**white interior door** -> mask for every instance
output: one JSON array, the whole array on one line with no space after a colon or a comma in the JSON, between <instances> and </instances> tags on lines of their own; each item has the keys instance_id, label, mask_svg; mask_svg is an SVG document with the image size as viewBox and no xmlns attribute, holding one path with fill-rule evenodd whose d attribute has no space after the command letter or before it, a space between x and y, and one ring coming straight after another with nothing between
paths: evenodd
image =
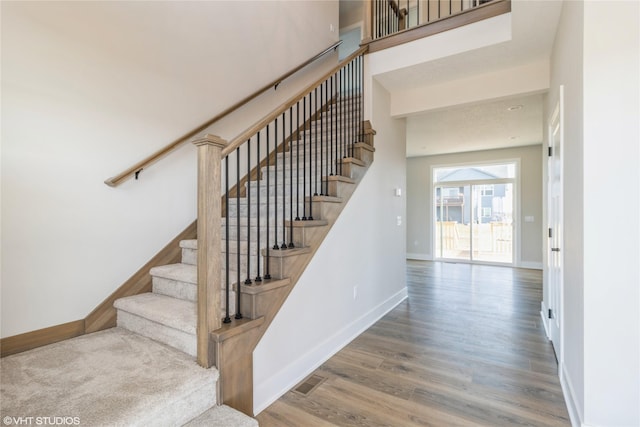
<instances>
[{"instance_id":1,"label":"white interior door","mask_svg":"<svg viewBox=\"0 0 640 427\"><path fill-rule=\"evenodd\" d=\"M549 133L548 184L548 199L549 236L548 253L549 303L549 332L559 364L562 364L562 328L563 264L562 240L563 232L562 219L563 211L562 176L562 154L563 136L562 115L563 91L561 86L560 91L560 99L550 120Z\"/></svg>"}]
</instances>

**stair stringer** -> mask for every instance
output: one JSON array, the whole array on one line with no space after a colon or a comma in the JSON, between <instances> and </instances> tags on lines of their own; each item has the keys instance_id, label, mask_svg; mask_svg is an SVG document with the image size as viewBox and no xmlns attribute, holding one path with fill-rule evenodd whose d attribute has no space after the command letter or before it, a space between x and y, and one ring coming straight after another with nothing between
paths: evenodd
<instances>
[{"instance_id":1,"label":"stair stringer","mask_svg":"<svg viewBox=\"0 0 640 427\"><path fill-rule=\"evenodd\" d=\"M275 255L271 252L271 262L288 257L295 258L288 261L281 274L284 283L280 283L276 288L263 285L241 286L243 298L265 298L259 305L266 311L256 313L256 320L244 319L236 320L211 333L211 342L215 363L220 373L218 384L219 401L253 417L253 352L309 264L358 186L373 161L373 137L375 133L369 122L365 122L365 142L355 143L354 158L343 159L343 174L349 173L350 182L344 182L339 179L334 179L329 187L330 196L314 196L314 212L320 212L320 219L326 221L325 225L309 224L305 229L307 251L290 251L293 255L286 254L290 250L285 250ZM260 292L260 286L265 286L265 292ZM340 200L335 200L338 195Z\"/></svg>"}]
</instances>

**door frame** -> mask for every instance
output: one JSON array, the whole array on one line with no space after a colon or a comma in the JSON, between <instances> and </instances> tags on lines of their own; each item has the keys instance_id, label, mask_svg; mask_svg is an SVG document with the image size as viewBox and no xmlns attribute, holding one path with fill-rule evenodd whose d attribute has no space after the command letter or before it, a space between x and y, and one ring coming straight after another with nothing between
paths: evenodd
<instances>
[{"instance_id":1,"label":"door frame","mask_svg":"<svg viewBox=\"0 0 640 427\"><path fill-rule=\"evenodd\" d=\"M505 157L507 158L490 159L475 161L435 164L430 166L429 174L429 180L430 184L428 189L429 193L428 198L431 209L431 222L429 225L430 234L429 239L431 255L432 260L473 264L506 266L511 267L521 267L521 249L520 245L521 231L520 211L521 209L521 158ZM483 184L512 183L515 196L513 200L513 222L514 220L512 251L512 263L497 263L486 261L477 261L443 258L437 257L436 242L435 236L436 234L436 212L437 208L434 202L436 191L436 187L452 185L455 186L462 183L473 184ZM451 181L436 183L434 179L434 171L441 168L468 167L490 165L499 165L502 164L515 164L515 178L499 178L492 180Z\"/></svg>"},{"instance_id":2,"label":"door frame","mask_svg":"<svg viewBox=\"0 0 640 427\"><path fill-rule=\"evenodd\" d=\"M547 323L547 334L554 347L558 363L558 371L561 379L563 374L564 356L564 267L565 260L563 248L564 196L563 178L564 166L564 87L562 84L559 88L559 98L549 118L547 130L548 134L548 139L547 143L548 149L553 150L552 155L547 158L547 223L548 229L552 229L553 238L547 238L547 270L545 275L548 282L548 298L545 305L548 310L556 308L554 319L549 318L547 313L544 313ZM554 218L552 201L553 193L551 176L554 159L559 159L558 200L557 211ZM559 258L559 271L557 283L554 281L551 263L554 244L561 251L555 255ZM554 292L557 296L556 307L551 308L551 302L554 298ZM557 128L558 140L553 137Z\"/></svg>"}]
</instances>

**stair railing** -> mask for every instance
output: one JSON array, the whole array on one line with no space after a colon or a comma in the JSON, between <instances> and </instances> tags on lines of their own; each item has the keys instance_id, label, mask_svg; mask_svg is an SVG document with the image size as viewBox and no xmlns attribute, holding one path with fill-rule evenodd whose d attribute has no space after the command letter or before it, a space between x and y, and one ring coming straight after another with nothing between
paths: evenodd
<instances>
[{"instance_id":1,"label":"stair railing","mask_svg":"<svg viewBox=\"0 0 640 427\"><path fill-rule=\"evenodd\" d=\"M259 286L284 277L282 257L298 249L294 234L294 222L314 220L314 198L328 195L328 177L343 174L343 160L353 156L353 144L364 140L363 113L363 56L368 47L363 47L341 61L338 65L233 139L228 143L217 136L207 135L194 141L198 148L198 363L207 367L213 364L213 356L209 348L209 334L224 324L243 318L242 286Z\"/></svg>"},{"instance_id":2,"label":"stair railing","mask_svg":"<svg viewBox=\"0 0 640 427\"><path fill-rule=\"evenodd\" d=\"M204 123L184 134L156 152L138 162L116 175L105 180L105 184L115 187L132 177L138 180L139 175L142 171L174 151L217 122L272 88L275 90L282 82L308 65L314 62L330 52L335 50L343 42L340 40L287 72L278 78L267 84L229 107Z\"/></svg>"},{"instance_id":3,"label":"stair railing","mask_svg":"<svg viewBox=\"0 0 640 427\"><path fill-rule=\"evenodd\" d=\"M392 35L405 30L423 25L481 6L495 0L371 0L365 3L368 10L367 23L370 29L368 37L374 40Z\"/></svg>"}]
</instances>

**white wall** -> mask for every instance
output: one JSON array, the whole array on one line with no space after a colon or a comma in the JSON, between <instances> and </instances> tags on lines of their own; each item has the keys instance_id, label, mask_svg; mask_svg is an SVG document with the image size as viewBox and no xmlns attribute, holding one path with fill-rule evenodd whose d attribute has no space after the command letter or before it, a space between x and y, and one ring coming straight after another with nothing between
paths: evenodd
<instances>
[{"instance_id":1,"label":"white wall","mask_svg":"<svg viewBox=\"0 0 640 427\"><path fill-rule=\"evenodd\" d=\"M584 161L583 179L584 203L584 366L585 372L584 423L595 426L640 426L640 201L638 197L640 184L640 2L607 2L587 1L584 8L584 128L583 139ZM605 200L624 200L613 213Z\"/></svg>"},{"instance_id":2,"label":"white wall","mask_svg":"<svg viewBox=\"0 0 640 427\"><path fill-rule=\"evenodd\" d=\"M436 60L442 58L482 48L511 40L511 14L507 13L460 27L453 30L442 32L429 37L416 40L397 46L392 49L385 49L372 53L369 58L372 75L382 74Z\"/></svg>"},{"instance_id":3,"label":"white wall","mask_svg":"<svg viewBox=\"0 0 640 427\"><path fill-rule=\"evenodd\" d=\"M564 365L562 381L574 425L599 426L640 426L640 298L639 289L640 229L639 225L640 161L638 118L640 114L639 79L640 72L639 41L639 24L640 8L637 2L587 2L565 2L552 58L552 74L548 108L556 104L559 85L565 84L564 241ZM602 203L604 199L625 201L615 210Z\"/></svg>"},{"instance_id":4,"label":"white wall","mask_svg":"<svg viewBox=\"0 0 640 427\"><path fill-rule=\"evenodd\" d=\"M549 87L549 64L546 59L540 61L506 69L478 74L445 82L440 84L430 85L403 90L394 91L392 98L392 116L396 117L417 114L421 112L448 108L457 106L484 102L546 91Z\"/></svg>"},{"instance_id":5,"label":"white wall","mask_svg":"<svg viewBox=\"0 0 640 427\"><path fill-rule=\"evenodd\" d=\"M422 259L434 259L433 248L432 223L433 205L430 198L430 189L433 184L431 173L431 166L454 165L481 162L488 162L520 159L520 207L515 206L518 217L520 233L516 235L516 245L513 250L520 254L520 259L514 257L516 265L531 268L542 268L542 161L542 147L538 145L522 147L432 156L412 157L407 159L407 229L408 237L406 250L409 258ZM534 222L524 222L524 216L534 216Z\"/></svg>"},{"instance_id":6,"label":"white wall","mask_svg":"<svg viewBox=\"0 0 640 427\"><path fill-rule=\"evenodd\" d=\"M254 352L254 410L257 414L295 385L331 356L406 297L405 256L405 197L394 197L394 188L405 188L405 121L391 119L389 112L389 95L377 82L373 82L373 126L377 133L375 137L375 160L318 251ZM403 225L397 227L396 220L400 215ZM357 296L354 300L353 287L357 285Z\"/></svg>"},{"instance_id":7,"label":"white wall","mask_svg":"<svg viewBox=\"0 0 640 427\"><path fill-rule=\"evenodd\" d=\"M2 337L9 336L83 318L195 218L195 148L190 144L142 173L139 181L130 181L116 189L107 187L102 181L124 169L331 44L337 40L338 10L337 2L312 1L230 2L2 2L2 223L1 227ZM230 139L286 96L335 62L337 55L332 55L258 100L233 118L213 128L213 132Z\"/></svg>"},{"instance_id":8,"label":"white wall","mask_svg":"<svg viewBox=\"0 0 640 427\"><path fill-rule=\"evenodd\" d=\"M564 288L563 323L564 321L563 378L565 385L565 400L569 402L569 408L574 407L581 419L583 414L584 374L583 358L584 352L583 271L584 267L583 252L583 122L582 95L583 73L583 2L570 2L564 2L552 55L551 65L551 87L548 95L547 118L559 100L559 85L564 85L564 154L563 175L564 213L563 217L564 229L564 245L562 249L564 268L563 282ZM545 294L543 299L548 307L549 295Z\"/></svg>"}]
</instances>

